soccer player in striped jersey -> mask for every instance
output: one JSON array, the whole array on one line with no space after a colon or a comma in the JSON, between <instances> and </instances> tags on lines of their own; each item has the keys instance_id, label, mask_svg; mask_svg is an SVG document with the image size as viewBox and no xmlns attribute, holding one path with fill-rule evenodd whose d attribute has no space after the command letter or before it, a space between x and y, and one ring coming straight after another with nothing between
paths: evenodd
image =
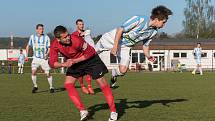
<instances>
[{"instance_id":1,"label":"soccer player in striped jersey","mask_svg":"<svg viewBox=\"0 0 215 121\"><path fill-rule=\"evenodd\" d=\"M53 93L54 91L54 89L52 81L52 77L49 71L50 71L50 68L48 62L48 58L50 47L50 39L47 35L43 33L44 31L44 26L43 24L40 24L36 25L36 34L31 35L27 46L26 47L26 55L28 56L29 47L31 47L33 50L33 60L31 64L32 70L32 78L33 86L32 93L35 93L38 89L37 82L36 84L37 79L36 74L37 68L41 66L47 76L47 78L50 88L50 93Z\"/></svg>"},{"instance_id":2,"label":"soccer player in striped jersey","mask_svg":"<svg viewBox=\"0 0 215 121\"><path fill-rule=\"evenodd\" d=\"M193 75L195 75L197 68L199 71L201 76L202 74L203 76L203 73L201 65L201 57L202 51L201 44L199 43L197 43L197 47L194 48L193 52L194 58L196 62L197 66L196 64L196 67L192 72Z\"/></svg>"},{"instance_id":3,"label":"soccer player in striped jersey","mask_svg":"<svg viewBox=\"0 0 215 121\"><path fill-rule=\"evenodd\" d=\"M23 70L25 59L25 55L23 54L23 50L21 48L20 53L18 59L18 74L23 74Z\"/></svg>"},{"instance_id":4,"label":"soccer player in striped jersey","mask_svg":"<svg viewBox=\"0 0 215 121\"><path fill-rule=\"evenodd\" d=\"M152 40L152 39L157 33L158 29L163 28L168 19L169 15L172 15L172 11L164 6L157 6L152 10L151 15L150 17L144 16L134 16L129 19L125 22L119 27L111 31L104 34L101 38L96 45L96 49L97 53L100 53L105 50L110 50L112 54L116 56L120 65L116 68L112 70L111 86L113 87L116 83L116 77L118 76L122 76L127 72L130 61L131 47L135 45L137 43L142 42L143 44L143 51L148 60L154 62L155 58L149 54L149 45Z\"/></svg>"}]
</instances>

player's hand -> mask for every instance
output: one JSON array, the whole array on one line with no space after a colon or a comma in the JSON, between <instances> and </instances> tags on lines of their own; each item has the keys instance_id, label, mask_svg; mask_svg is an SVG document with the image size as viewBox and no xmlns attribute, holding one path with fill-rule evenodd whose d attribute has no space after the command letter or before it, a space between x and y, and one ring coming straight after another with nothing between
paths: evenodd
<instances>
[{"instance_id":1,"label":"player's hand","mask_svg":"<svg viewBox=\"0 0 215 121\"><path fill-rule=\"evenodd\" d=\"M117 56L117 48L113 47L111 50L111 54L114 54L112 55Z\"/></svg>"},{"instance_id":2,"label":"player's hand","mask_svg":"<svg viewBox=\"0 0 215 121\"><path fill-rule=\"evenodd\" d=\"M72 66L73 65L69 62L66 62L62 63L63 64L60 66L65 67L67 68Z\"/></svg>"},{"instance_id":3,"label":"player's hand","mask_svg":"<svg viewBox=\"0 0 215 121\"><path fill-rule=\"evenodd\" d=\"M64 63L63 63L65 67L70 67L74 64L76 63L71 59L69 59Z\"/></svg>"},{"instance_id":4,"label":"player's hand","mask_svg":"<svg viewBox=\"0 0 215 121\"><path fill-rule=\"evenodd\" d=\"M156 59L154 56L151 56L147 59L153 63L157 60Z\"/></svg>"}]
</instances>

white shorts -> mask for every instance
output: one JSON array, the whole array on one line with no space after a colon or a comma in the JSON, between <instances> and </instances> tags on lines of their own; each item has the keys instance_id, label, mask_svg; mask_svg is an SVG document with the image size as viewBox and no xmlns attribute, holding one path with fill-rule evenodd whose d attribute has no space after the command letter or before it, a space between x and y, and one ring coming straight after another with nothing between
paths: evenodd
<instances>
[{"instance_id":1,"label":"white shorts","mask_svg":"<svg viewBox=\"0 0 215 121\"><path fill-rule=\"evenodd\" d=\"M18 67L21 68L25 67L24 66L24 64L20 63L18 63Z\"/></svg>"},{"instance_id":2,"label":"white shorts","mask_svg":"<svg viewBox=\"0 0 215 121\"><path fill-rule=\"evenodd\" d=\"M48 63L48 60L37 58L33 58L33 60L31 64L32 70L37 70L37 69L40 65L41 67L45 72L47 75L49 73L50 67Z\"/></svg>"},{"instance_id":3,"label":"white shorts","mask_svg":"<svg viewBox=\"0 0 215 121\"><path fill-rule=\"evenodd\" d=\"M101 51L111 50L113 48L114 40L116 32L116 29L113 30L109 32L104 34L97 43L95 47L95 49L97 52L98 53L103 52ZM117 57L119 64L124 66L128 67L130 62L131 56L131 47L130 47L119 45L119 48L117 52Z\"/></svg>"}]
</instances>

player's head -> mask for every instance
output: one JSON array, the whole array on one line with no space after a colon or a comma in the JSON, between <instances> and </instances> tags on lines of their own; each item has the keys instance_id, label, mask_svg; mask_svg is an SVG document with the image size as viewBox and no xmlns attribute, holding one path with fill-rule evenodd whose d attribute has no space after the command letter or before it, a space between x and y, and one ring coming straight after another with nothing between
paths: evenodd
<instances>
[{"instance_id":1,"label":"player's head","mask_svg":"<svg viewBox=\"0 0 215 121\"><path fill-rule=\"evenodd\" d=\"M42 35L43 35L44 29L44 25L42 24L37 24L36 26L36 30L37 34Z\"/></svg>"},{"instance_id":2,"label":"player's head","mask_svg":"<svg viewBox=\"0 0 215 121\"><path fill-rule=\"evenodd\" d=\"M84 31L84 21L81 19L77 19L76 22L76 29L79 31Z\"/></svg>"},{"instance_id":3,"label":"player's head","mask_svg":"<svg viewBox=\"0 0 215 121\"><path fill-rule=\"evenodd\" d=\"M173 14L172 11L164 6L160 5L161 6L158 6L152 9L151 15L150 17L153 22L153 25L151 25L157 28L161 28L164 27L164 26L168 19L169 15L172 15Z\"/></svg>"},{"instance_id":4,"label":"player's head","mask_svg":"<svg viewBox=\"0 0 215 121\"><path fill-rule=\"evenodd\" d=\"M55 38L56 38L63 44L70 44L71 43L70 36L68 33L67 29L63 26L60 25L58 26L54 29L54 34Z\"/></svg>"},{"instance_id":5,"label":"player's head","mask_svg":"<svg viewBox=\"0 0 215 121\"><path fill-rule=\"evenodd\" d=\"M24 53L23 52L22 48L21 50L20 48L20 54Z\"/></svg>"},{"instance_id":6,"label":"player's head","mask_svg":"<svg viewBox=\"0 0 215 121\"><path fill-rule=\"evenodd\" d=\"M201 47L201 43L197 43L197 47Z\"/></svg>"}]
</instances>

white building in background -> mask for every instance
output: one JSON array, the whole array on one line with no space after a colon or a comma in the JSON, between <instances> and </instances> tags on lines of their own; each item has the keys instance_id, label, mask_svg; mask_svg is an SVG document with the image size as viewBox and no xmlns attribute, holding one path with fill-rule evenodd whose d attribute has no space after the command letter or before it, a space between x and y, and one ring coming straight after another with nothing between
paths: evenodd
<instances>
[{"instance_id":1,"label":"white building in background","mask_svg":"<svg viewBox=\"0 0 215 121\"><path fill-rule=\"evenodd\" d=\"M150 54L156 58L157 60L156 62L152 64L153 70L154 71L166 71L170 70L175 67L178 62L185 65L188 71L189 70L193 69L196 65L193 54L193 48L197 46L197 42L200 42L202 47L202 66L204 69L211 70L215 70L215 39L211 39L199 40L198 41L194 40L183 40L163 39L161 40L156 40L151 43L150 50L151 48ZM129 68L131 69L135 68L136 64L140 64L142 68L147 69L148 69L148 64L150 63L145 57L143 53L141 44L140 44L136 46L135 46L131 52L131 59ZM112 69L113 67L118 66L117 63L118 63L116 59L113 55L110 54L110 51L107 51L100 54L101 59L102 59L108 68L108 69Z\"/></svg>"}]
</instances>

